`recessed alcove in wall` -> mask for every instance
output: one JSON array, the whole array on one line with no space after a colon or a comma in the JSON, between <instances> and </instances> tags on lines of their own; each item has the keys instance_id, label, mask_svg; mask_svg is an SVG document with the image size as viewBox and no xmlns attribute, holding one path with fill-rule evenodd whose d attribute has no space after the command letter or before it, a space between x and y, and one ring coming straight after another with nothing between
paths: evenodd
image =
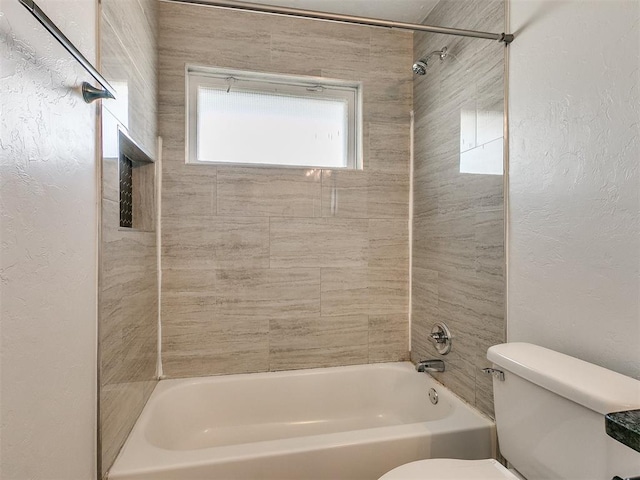
<instances>
[{"instance_id":1,"label":"recessed alcove in wall","mask_svg":"<svg viewBox=\"0 0 640 480\"><path fill-rule=\"evenodd\" d=\"M119 153L118 169L119 173L119 193L120 227L125 228L130 228L143 231L152 231L154 227L154 174L155 166L153 161L123 130L119 129L118 137Z\"/></svg>"}]
</instances>

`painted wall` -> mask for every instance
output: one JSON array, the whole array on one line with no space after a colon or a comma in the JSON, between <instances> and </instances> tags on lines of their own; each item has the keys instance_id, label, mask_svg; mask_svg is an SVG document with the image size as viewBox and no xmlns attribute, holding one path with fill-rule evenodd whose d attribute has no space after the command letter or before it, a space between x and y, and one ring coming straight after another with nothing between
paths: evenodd
<instances>
[{"instance_id":1,"label":"painted wall","mask_svg":"<svg viewBox=\"0 0 640 480\"><path fill-rule=\"evenodd\" d=\"M511 23L516 39L511 50L510 77L511 144L510 157L510 220L508 329L510 341L529 341L572 355L634 377L640 376L640 2L633 0L611 1L569 1L559 2L511 0Z\"/></svg>"},{"instance_id":2,"label":"painted wall","mask_svg":"<svg viewBox=\"0 0 640 480\"><path fill-rule=\"evenodd\" d=\"M5 479L64 479L83 480L95 478L96 420L96 290L97 200L95 139L96 105L86 105L79 92L80 83L91 78L17 1L0 0L0 212L0 369L0 478ZM91 61L95 54L95 2L91 0L40 0L39 5Z\"/></svg>"},{"instance_id":3,"label":"painted wall","mask_svg":"<svg viewBox=\"0 0 640 480\"><path fill-rule=\"evenodd\" d=\"M134 229L120 228L120 205L117 143L118 127L123 128L137 144L155 159L157 146L157 0L103 0L101 4L101 64L103 73L118 92L117 100L104 100L102 112L102 214L99 282L100 406L101 474L109 469L156 384L158 293L154 182L155 165L138 166L133 176L142 177L150 184L140 205L134 201L134 218L147 218L149 222L134 222ZM136 189L144 185L134 182Z\"/></svg>"},{"instance_id":4,"label":"painted wall","mask_svg":"<svg viewBox=\"0 0 640 480\"><path fill-rule=\"evenodd\" d=\"M433 375L453 391L488 415L493 415L492 380L480 371L490 364L486 359L486 350L490 346L504 341L504 274L503 170L504 46L492 41L428 34L415 34L414 51L416 59L447 46L449 55L441 62L436 55L431 61L425 76L414 76L414 106L415 114L413 199L412 338L411 359L415 361L440 357L428 337L435 322L444 322L450 329L454 338L452 351L442 358L446 363L446 372ZM468 1L442 0L425 20L426 24L499 32L504 31L504 2L480 0ZM478 174L479 169L470 167L469 160L484 168L491 165L497 174Z\"/></svg>"},{"instance_id":5,"label":"painted wall","mask_svg":"<svg viewBox=\"0 0 640 480\"><path fill-rule=\"evenodd\" d=\"M164 139L163 166L163 248L162 327L164 371L169 377L276 370L398 360L408 358L408 223L412 40L411 33L230 11L208 7L160 3L160 133ZM185 164L184 131L185 63L277 73L319 76L364 81L365 171L215 167ZM331 196L338 196L338 210L331 209Z\"/></svg>"}]
</instances>

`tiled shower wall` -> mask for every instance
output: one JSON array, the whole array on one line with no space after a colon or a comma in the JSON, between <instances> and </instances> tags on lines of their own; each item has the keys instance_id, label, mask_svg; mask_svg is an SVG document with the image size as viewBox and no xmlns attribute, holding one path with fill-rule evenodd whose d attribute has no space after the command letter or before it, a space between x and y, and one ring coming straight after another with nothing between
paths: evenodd
<instances>
[{"instance_id":1,"label":"tiled shower wall","mask_svg":"<svg viewBox=\"0 0 640 480\"><path fill-rule=\"evenodd\" d=\"M414 47L416 57L447 46L450 55L442 63L435 58L425 75L414 79L415 133L412 292L412 360L439 356L427 337L436 322L446 322L454 337L452 352L445 356L446 371L435 377L467 401L493 417L492 380L480 371L490 363L485 359L488 346L505 341L504 305L503 176L460 173L461 112L474 112L478 131L500 131L504 104L504 45L492 41L416 33ZM468 1L442 0L425 20L426 24L499 32L504 31L504 1L472 0Z\"/></svg>"},{"instance_id":2,"label":"tiled shower wall","mask_svg":"<svg viewBox=\"0 0 640 480\"><path fill-rule=\"evenodd\" d=\"M102 102L103 144L102 173L102 216L99 279L99 324L100 420L101 472L103 476L113 462L155 385L157 350L157 277L156 234L153 224L147 226L148 231L120 228L119 205L119 188L117 146L113 144L117 137L117 125L125 129L137 143L155 158L157 129L156 123L157 85L157 0L102 0L102 11L100 25L101 65L103 74L116 88L118 101L106 100ZM149 210L154 210L154 198L149 198L143 203ZM153 211L145 211L146 217L154 218Z\"/></svg>"},{"instance_id":3,"label":"tiled shower wall","mask_svg":"<svg viewBox=\"0 0 640 480\"><path fill-rule=\"evenodd\" d=\"M408 229L412 40L410 33L297 19L161 2L159 49L159 129L164 141L163 155L162 236L163 247L162 332L164 373L171 377L278 370L408 359ZM310 169L243 168L185 165L185 64L239 69L262 72L331 77L364 82L364 171L338 171Z\"/></svg>"}]
</instances>

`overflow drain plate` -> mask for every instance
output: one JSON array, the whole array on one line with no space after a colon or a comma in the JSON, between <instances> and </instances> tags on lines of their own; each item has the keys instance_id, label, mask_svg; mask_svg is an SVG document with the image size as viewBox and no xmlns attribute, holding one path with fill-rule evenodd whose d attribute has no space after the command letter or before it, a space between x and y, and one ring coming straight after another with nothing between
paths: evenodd
<instances>
[{"instance_id":1,"label":"overflow drain plate","mask_svg":"<svg viewBox=\"0 0 640 480\"><path fill-rule=\"evenodd\" d=\"M437 391L433 388L431 388L428 393L431 403L435 405L438 403L438 395Z\"/></svg>"}]
</instances>

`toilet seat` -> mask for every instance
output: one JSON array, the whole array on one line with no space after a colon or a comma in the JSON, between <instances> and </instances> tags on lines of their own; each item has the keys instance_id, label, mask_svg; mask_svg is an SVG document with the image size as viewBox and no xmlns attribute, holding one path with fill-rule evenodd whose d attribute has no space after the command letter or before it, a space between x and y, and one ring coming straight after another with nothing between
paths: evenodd
<instances>
[{"instance_id":1,"label":"toilet seat","mask_svg":"<svg viewBox=\"0 0 640 480\"><path fill-rule=\"evenodd\" d=\"M409 463L396 468L383 475L379 480L500 480L517 480L517 477L494 459L476 460L432 459L428 459Z\"/></svg>"}]
</instances>

